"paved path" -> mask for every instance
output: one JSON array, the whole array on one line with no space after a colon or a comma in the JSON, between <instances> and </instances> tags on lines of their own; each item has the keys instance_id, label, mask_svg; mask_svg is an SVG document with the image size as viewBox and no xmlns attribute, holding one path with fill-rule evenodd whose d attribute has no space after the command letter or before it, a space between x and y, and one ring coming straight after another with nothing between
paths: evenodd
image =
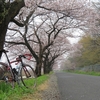
<instances>
[{"instance_id":1,"label":"paved path","mask_svg":"<svg viewBox=\"0 0 100 100\"><path fill-rule=\"evenodd\" d=\"M62 99L60 100L100 100L100 76L96 76L84 75L69 73L61 72L57 72L56 75L57 76L59 89L61 96Z\"/></svg>"}]
</instances>

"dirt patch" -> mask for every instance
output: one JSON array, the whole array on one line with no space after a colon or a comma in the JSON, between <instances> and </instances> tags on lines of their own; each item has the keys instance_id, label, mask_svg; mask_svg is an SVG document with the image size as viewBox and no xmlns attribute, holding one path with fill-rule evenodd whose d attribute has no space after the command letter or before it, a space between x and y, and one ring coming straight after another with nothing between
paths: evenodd
<instances>
[{"instance_id":1,"label":"dirt patch","mask_svg":"<svg viewBox=\"0 0 100 100\"><path fill-rule=\"evenodd\" d=\"M46 82L38 87L38 90L42 91L48 89L49 85L47 80Z\"/></svg>"}]
</instances>

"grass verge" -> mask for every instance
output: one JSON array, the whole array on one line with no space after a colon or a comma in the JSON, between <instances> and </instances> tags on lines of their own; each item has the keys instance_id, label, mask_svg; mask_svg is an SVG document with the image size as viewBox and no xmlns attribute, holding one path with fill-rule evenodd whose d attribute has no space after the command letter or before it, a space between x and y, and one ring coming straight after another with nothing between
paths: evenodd
<instances>
[{"instance_id":1,"label":"grass verge","mask_svg":"<svg viewBox=\"0 0 100 100\"><path fill-rule=\"evenodd\" d=\"M80 74L92 75L95 76L100 76L100 72L90 71L85 72L87 71L82 71L76 70L74 71L66 71L68 72Z\"/></svg>"},{"instance_id":2,"label":"grass verge","mask_svg":"<svg viewBox=\"0 0 100 100\"><path fill-rule=\"evenodd\" d=\"M0 100L24 100L22 98L27 96L31 94L34 94L36 92L36 88L34 88L34 89L30 87L31 89L26 88L22 88L18 86L17 86L13 89L14 88L10 88L12 87L4 82L0 82ZM37 87L46 81L49 77L49 75L43 75L37 78Z\"/></svg>"}]
</instances>

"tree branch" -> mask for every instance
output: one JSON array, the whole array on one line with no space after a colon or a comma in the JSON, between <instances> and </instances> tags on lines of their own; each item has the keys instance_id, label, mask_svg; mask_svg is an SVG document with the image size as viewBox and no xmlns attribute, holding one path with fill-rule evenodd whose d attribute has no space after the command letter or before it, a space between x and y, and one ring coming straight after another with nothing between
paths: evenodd
<instances>
[{"instance_id":1,"label":"tree branch","mask_svg":"<svg viewBox=\"0 0 100 100\"><path fill-rule=\"evenodd\" d=\"M9 41L5 41L5 43L7 43L15 45L27 45L23 42L19 42Z\"/></svg>"},{"instance_id":2,"label":"tree branch","mask_svg":"<svg viewBox=\"0 0 100 100\"><path fill-rule=\"evenodd\" d=\"M24 27L24 23L19 22L18 20L12 19L11 22L13 22L17 25L21 27Z\"/></svg>"}]
</instances>

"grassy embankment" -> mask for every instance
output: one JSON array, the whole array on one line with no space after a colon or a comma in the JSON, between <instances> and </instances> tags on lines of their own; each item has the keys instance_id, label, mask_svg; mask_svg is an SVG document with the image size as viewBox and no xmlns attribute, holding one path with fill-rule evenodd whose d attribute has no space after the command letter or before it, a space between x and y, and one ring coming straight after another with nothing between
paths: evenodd
<instances>
[{"instance_id":1,"label":"grassy embankment","mask_svg":"<svg viewBox=\"0 0 100 100\"><path fill-rule=\"evenodd\" d=\"M76 71L66 71L68 72L80 74L92 75L96 76L100 76L100 72L90 71L85 72L87 71L74 70Z\"/></svg>"},{"instance_id":2,"label":"grassy embankment","mask_svg":"<svg viewBox=\"0 0 100 100\"><path fill-rule=\"evenodd\" d=\"M46 81L49 77L49 75L44 75L37 78L37 84L35 88L34 89L30 88L32 89L24 88L22 88L18 86L17 86L13 89L14 88L10 88L12 87L4 82L0 82L0 100L23 100L20 98L22 98L28 95L33 94L37 91L37 87Z\"/></svg>"}]
</instances>

